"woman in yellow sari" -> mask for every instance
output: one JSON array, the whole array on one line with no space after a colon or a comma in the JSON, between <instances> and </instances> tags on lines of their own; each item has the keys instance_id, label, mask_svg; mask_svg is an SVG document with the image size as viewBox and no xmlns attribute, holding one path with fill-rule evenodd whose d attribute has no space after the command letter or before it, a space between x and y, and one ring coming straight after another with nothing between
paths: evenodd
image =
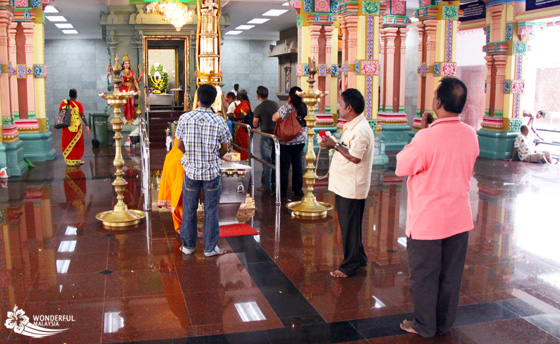
<instances>
[{"instance_id":1,"label":"woman in yellow sari","mask_svg":"<svg viewBox=\"0 0 560 344\"><path fill-rule=\"evenodd\" d=\"M82 119L86 126L86 133L90 134L90 129L84 115L84 111L81 103L76 101L78 93L74 88L69 91L69 99L64 101L60 104L59 111L68 106L72 109L71 123L69 127L63 128L62 135L62 150L66 165L73 166L81 165L84 163L81 159L84 152L84 141L81 123Z\"/></svg>"},{"instance_id":2,"label":"woman in yellow sari","mask_svg":"<svg viewBox=\"0 0 560 344\"><path fill-rule=\"evenodd\" d=\"M181 162L183 154L179 149L177 143L177 138L175 138L173 147L166 156L163 167L157 202L158 207L164 207L171 210L175 231L179 233L182 220L182 188L185 172Z\"/></svg>"}]
</instances>

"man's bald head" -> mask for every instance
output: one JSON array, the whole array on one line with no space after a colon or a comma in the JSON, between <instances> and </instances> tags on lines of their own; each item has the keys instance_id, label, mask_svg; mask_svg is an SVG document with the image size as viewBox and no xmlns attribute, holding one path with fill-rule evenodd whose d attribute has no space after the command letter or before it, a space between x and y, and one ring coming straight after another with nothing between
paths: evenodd
<instances>
[{"instance_id":1,"label":"man's bald head","mask_svg":"<svg viewBox=\"0 0 560 344\"><path fill-rule=\"evenodd\" d=\"M463 110L467 97L467 89L464 83L460 79L453 77L445 77L440 80L440 84L436 92L437 99L441 102L440 106L443 106L444 110L450 113L456 114L460 114Z\"/></svg>"}]
</instances>

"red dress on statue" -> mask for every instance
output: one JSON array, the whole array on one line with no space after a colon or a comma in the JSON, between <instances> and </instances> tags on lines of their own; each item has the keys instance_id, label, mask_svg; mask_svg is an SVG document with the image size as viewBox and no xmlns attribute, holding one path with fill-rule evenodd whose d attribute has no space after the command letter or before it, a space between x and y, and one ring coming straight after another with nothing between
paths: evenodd
<instances>
[{"instance_id":1,"label":"red dress on statue","mask_svg":"<svg viewBox=\"0 0 560 344\"><path fill-rule=\"evenodd\" d=\"M135 72L130 69L126 70L126 69L122 71L122 84L120 88L120 92L127 92L134 91L134 84ZM129 121L133 120L135 115L134 97L131 97L126 103L123 107L123 115L126 120Z\"/></svg>"}]
</instances>

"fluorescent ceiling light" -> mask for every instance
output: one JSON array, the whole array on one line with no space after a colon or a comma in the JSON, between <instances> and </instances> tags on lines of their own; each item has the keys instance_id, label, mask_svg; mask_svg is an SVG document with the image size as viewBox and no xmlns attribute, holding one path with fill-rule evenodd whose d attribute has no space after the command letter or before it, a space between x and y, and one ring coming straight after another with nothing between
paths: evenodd
<instances>
[{"instance_id":1,"label":"fluorescent ceiling light","mask_svg":"<svg viewBox=\"0 0 560 344\"><path fill-rule=\"evenodd\" d=\"M67 21L65 17L61 16L46 16L47 19L52 22L65 22Z\"/></svg>"},{"instance_id":2,"label":"fluorescent ceiling light","mask_svg":"<svg viewBox=\"0 0 560 344\"><path fill-rule=\"evenodd\" d=\"M409 20L410 18L410 22L417 22L420 20L418 18L414 17L410 17Z\"/></svg>"},{"instance_id":3,"label":"fluorescent ceiling light","mask_svg":"<svg viewBox=\"0 0 560 344\"><path fill-rule=\"evenodd\" d=\"M76 246L77 240L64 240L60 242L58 250L59 253L68 252L74 252Z\"/></svg>"},{"instance_id":4,"label":"fluorescent ceiling light","mask_svg":"<svg viewBox=\"0 0 560 344\"><path fill-rule=\"evenodd\" d=\"M72 24L70 23L57 23L54 25L58 28L63 29L70 29L74 28Z\"/></svg>"},{"instance_id":5,"label":"fluorescent ceiling light","mask_svg":"<svg viewBox=\"0 0 560 344\"><path fill-rule=\"evenodd\" d=\"M67 228L65 232L65 235L76 235L77 233L77 229L76 227L68 226L67 227ZM56 24L59 25L61 24Z\"/></svg>"},{"instance_id":6,"label":"fluorescent ceiling light","mask_svg":"<svg viewBox=\"0 0 560 344\"><path fill-rule=\"evenodd\" d=\"M241 31L229 31L225 33L227 34L225 35L238 35L243 32Z\"/></svg>"},{"instance_id":7,"label":"fluorescent ceiling light","mask_svg":"<svg viewBox=\"0 0 560 344\"><path fill-rule=\"evenodd\" d=\"M63 30L61 31L65 34L78 34L78 31L76 30Z\"/></svg>"},{"instance_id":8,"label":"fluorescent ceiling light","mask_svg":"<svg viewBox=\"0 0 560 344\"><path fill-rule=\"evenodd\" d=\"M241 25L237 27L236 26L235 30L248 30L256 26L254 25Z\"/></svg>"},{"instance_id":9,"label":"fluorescent ceiling light","mask_svg":"<svg viewBox=\"0 0 560 344\"><path fill-rule=\"evenodd\" d=\"M124 327L124 319L120 314L120 312L106 312L104 315L104 333L109 334L118 332L119 330L120 329Z\"/></svg>"},{"instance_id":10,"label":"fluorescent ceiling light","mask_svg":"<svg viewBox=\"0 0 560 344\"><path fill-rule=\"evenodd\" d=\"M255 18L246 23L249 24L262 24L270 20L271 19L259 18Z\"/></svg>"},{"instance_id":11,"label":"fluorescent ceiling light","mask_svg":"<svg viewBox=\"0 0 560 344\"><path fill-rule=\"evenodd\" d=\"M59 13L59 12L54 6L50 5L48 6L46 6L44 10L44 13Z\"/></svg>"},{"instance_id":12,"label":"fluorescent ceiling light","mask_svg":"<svg viewBox=\"0 0 560 344\"><path fill-rule=\"evenodd\" d=\"M235 307L237 311L243 322L261 321L266 319L264 315L260 309L255 301L249 301L251 302L235 303Z\"/></svg>"},{"instance_id":13,"label":"fluorescent ceiling light","mask_svg":"<svg viewBox=\"0 0 560 344\"><path fill-rule=\"evenodd\" d=\"M281 5L284 6L290 6L290 3L289 2L285 2Z\"/></svg>"},{"instance_id":14,"label":"fluorescent ceiling light","mask_svg":"<svg viewBox=\"0 0 560 344\"><path fill-rule=\"evenodd\" d=\"M407 241L406 237L399 237L397 241L398 243L399 244L404 247L407 247Z\"/></svg>"},{"instance_id":15,"label":"fluorescent ceiling light","mask_svg":"<svg viewBox=\"0 0 560 344\"><path fill-rule=\"evenodd\" d=\"M69 259L65 259L67 260L56 260L57 273L62 274L66 274L69 268L69 267L71 260Z\"/></svg>"},{"instance_id":16,"label":"fluorescent ceiling light","mask_svg":"<svg viewBox=\"0 0 560 344\"><path fill-rule=\"evenodd\" d=\"M270 10L262 14L262 16L279 16L289 11L287 10L282 10L272 9L274 10Z\"/></svg>"}]
</instances>

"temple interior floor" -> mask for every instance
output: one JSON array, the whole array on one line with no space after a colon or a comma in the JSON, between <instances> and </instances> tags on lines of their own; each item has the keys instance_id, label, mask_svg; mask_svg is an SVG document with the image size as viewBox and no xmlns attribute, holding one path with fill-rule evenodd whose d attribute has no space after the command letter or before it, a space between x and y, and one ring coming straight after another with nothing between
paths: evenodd
<instances>
[{"instance_id":1,"label":"temple interior floor","mask_svg":"<svg viewBox=\"0 0 560 344\"><path fill-rule=\"evenodd\" d=\"M372 185L366 207L363 237L370 264L355 276L347 279L333 279L328 275L342 259L338 219L333 211L325 221L309 222L294 220L284 206L277 209L270 194L255 192L256 214L248 223L259 231L259 235L220 239L219 245L230 252L220 257L204 258L200 241L194 256L185 256L179 251L180 241L174 231L170 213L156 209L135 229L125 232L105 230L95 216L99 212L111 209L116 200L111 184L113 148L102 148L94 153L87 147L81 172L66 171L59 147L56 161L40 163L21 178L10 179L0 189L0 203L6 212L1 244L3 260L0 294L3 313L17 305L29 315L72 315L75 322L61 322L60 327L69 330L50 337L31 339L1 327L0 340L9 343L108 343L123 342L176 343L560 343L560 268L558 210L560 198L560 166L478 159L470 191L475 228L471 233L456 327L448 334L428 340L402 332L398 325L411 312L404 230L406 215L406 183L391 170L375 169L372 175ZM139 161L133 151L125 154L128 187L125 199L132 208L142 208ZM317 199L334 204L334 196L328 192L325 180L316 184ZM152 166L161 169L165 152L152 153Z\"/></svg>"}]
</instances>

